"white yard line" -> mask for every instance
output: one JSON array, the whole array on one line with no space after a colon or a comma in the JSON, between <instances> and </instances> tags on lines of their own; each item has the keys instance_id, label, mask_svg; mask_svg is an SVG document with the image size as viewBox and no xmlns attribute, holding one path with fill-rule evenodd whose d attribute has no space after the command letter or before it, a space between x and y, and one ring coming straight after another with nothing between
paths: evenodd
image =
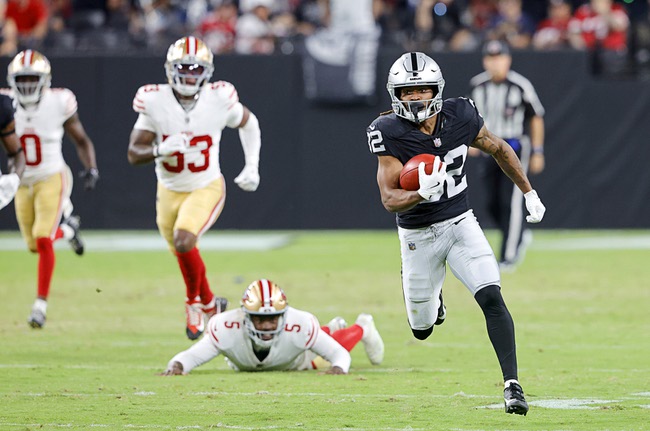
<instances>
[{"instance_id":1,"label":"white yard line","mask_svg":"<svg viewBox=\"0 0 650 431\"><path fill-rule=\"evenodd\" d=\"M136 231L132 232L118 231L114 232L108 231L95 231L82 234L86 250L103 252L126 251L168 251L167 245L157 232ZM202 236L199 245L201 250L212 251L265 251L285 246L291 242L293 234L285 233L254 232L248 233L241 232L235 233L209 233ZM25 244L18 233L1 233L0 238L0 251L12 251L25 250ZM70 249L66 241L55 241L55 249Z\"/></svg>"}]
</instances>

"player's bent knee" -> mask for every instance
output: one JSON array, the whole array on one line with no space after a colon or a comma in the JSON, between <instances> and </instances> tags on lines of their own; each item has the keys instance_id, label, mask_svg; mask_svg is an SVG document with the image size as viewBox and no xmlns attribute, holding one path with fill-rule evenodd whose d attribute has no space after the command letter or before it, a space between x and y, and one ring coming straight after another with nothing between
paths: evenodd
<instances>
[{"instance_id":1,"label":"player's bent knee","mask_svg":"<svg viewBox=\"0 0 650 431\"><path fill-rule=\"evenodd\" d=\"M432 325L430 328L422 330L419 329L415 329L411 328L413 334L416 339L420 340L424 340L429 337L432 333L434 329Z\"/></svg>"},{"instance_id":2,"label":"player's bent knee","mask_svg":"<svg viewBox=\"0 0 650 431\"><path fill-rule=\"evenodd\" d=\"M196 245L196 236L189 232L182 230L178 230L174 232L174 247L178 253L184 253L192 250Z\"/></svg>"},{"instance_id":3,"label":"player's bent knee","mask_svg":"<svg viewBox=\"0 0 650 431\"><path fill-rule=\"evenodd\" d=\"M496 315L507 313L508 311L506 306L499 286L495 285L490 285L478 291L475 295L475 299L485 314Z\"/></svg>"},{"instance_id":4,"label":"player's bent knee","mask_svg":"<svg viewBox=\"0 0 650 431\"><path fill-rule=\"evenodd\" d=\"M486 306L491 306L498 305L503 303L503 298L501 292L500 286L496 285L490 285L481 289L476 293L474 297L481 307Z\"/></svg>"}]
</instances>

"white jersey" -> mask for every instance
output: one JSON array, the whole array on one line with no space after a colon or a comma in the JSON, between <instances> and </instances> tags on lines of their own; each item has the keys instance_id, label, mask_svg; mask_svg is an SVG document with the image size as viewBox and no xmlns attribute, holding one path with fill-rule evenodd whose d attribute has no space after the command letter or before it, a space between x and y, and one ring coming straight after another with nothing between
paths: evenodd
<instances>
[{"instance_id":1,"label":"white jersey","mask_svg":"<svg viewBox=\"0 0 650 431\"><path fill-rule=\"evenodd\" d=\"M20 184L30 186L64 170L66 166L62 152L62 141L64 134L64 123L77 112L77 101L73 92L64 88L44 89L39 103L25 107L19 103L15 103L16 107L15 118L16 133L19 138L25 154L26 165ZM5 93L14 98L13 92L9 91Z\"/></svg>"},{"instance_id":2,"label":"white jersey","mask_svg":"<svg viewBox=\"0 0 650 431\"><path fill-rule=\"evenodd\" d=\"M155 171L159 182L171 191L188 192L205 187L220 177L219 150L222 131L225 127L236 128L242 121L244 109L239 100L237 92L233 85L224 81L205 84L200 91L196 104L189 112L185 111L176 98L170 85L166 84L145 85L138 90L133 102L133 109L140 114L133 128L150 131L157 135L157 143L161 142L169 136L183 132L190 137L190 146L199 148L195 151L169 158L156 158L155 163Z\"/></svg>"},{"instance_id":3,"label":"white jersey","mask_svg":"<svg viewBox=\"0 0 650 431\"><path fill-rule=\"evenodd\" d=\"M303 370L314 369L312 362L318 355L348 373L351 361L350 353L320 328L318 321L311 313L288 307L284 315L284 330L278 335L267 356L261 362L254 353L252 341L245 327L245 312L239 308L215 315L209 321L204 335L200 341L187 350L179 353L170 360L168 369L175 360L182 364L184 372L189 372L194 368L218 356L223 354L232 368L241 371Z\"/></svg>"}]
</instances>

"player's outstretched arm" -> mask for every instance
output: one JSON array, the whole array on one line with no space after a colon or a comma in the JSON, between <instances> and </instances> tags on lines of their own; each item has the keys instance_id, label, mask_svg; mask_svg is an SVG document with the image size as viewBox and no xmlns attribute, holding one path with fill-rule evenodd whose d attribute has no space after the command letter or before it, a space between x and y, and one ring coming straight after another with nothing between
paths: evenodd
<instances>
[{"instance_id":1,"label":"player's outstretched arm","mask_svg":"<svg viewBox=\"0 0 650 431\"><path fill-rule=\"evenodd\" d=\"M523 193L527 193L533 189L526 175L519 159L514 151L507 142L495 135L483 126L471 146L476 148L492 156L506 175L512 180Z\"/></svg>"},{"instance_id":2,"label":"player's outstretched arm","mask_svg":"<svg viewBox=\"0 0 650 431\"><path fill-rule=\"evenodd\" d=\"M157 375L164 376L184 375L183 367L182 363L178 362L179 361L174 361L168 368L168 369L163 372Z\"/></svg>"},{"instance_id":3,"label":"player's outstretched arm","mask_svg":"<svg viewBox=\"0 0 650 431\"><path fill-rule=\"evenodd\" d=\"M130 136L127 156L130 164L135 165L139 165L152 162L155 158L153 144L156 138L156 134L147 130L137 129L133 129Z\"/></svg>"},{"instance_id":4,"label":"player's outstretched arm","mask_svg":"<svg viewBox=\"0 0 650 431\"><path fill-rule=\"evenodd\" d=\"M238 176L234 180L237 185L244 191L254 191L258 188L260 180L259 171L259 158L261 146L261 132L258 119L247 107L243 106L243 113L242 118L238 126L239 132L239 136L245 158L245 166Z\"/></svg>"},{"instance_id":5,"label":"player's outstretched arm","mask_svg":"<svg viewBox=\"0 0 650 431\"><path fill-rule=\"evenodd\" d=\"M84 188L87 190L94 189L95 185L99 178L99 173L97 167L95 149L92 141L86 132L77 113L67 119L63 125L65 132L72 140L76 147L78 156L85 169L80 173L80 177L84 179Z\"/></svg>"},{"instance_id":6,"label":"player's outstretched arm","mask_svg":"<svg viewBox=\"0 0 650 431\"><path fill-rule=\"evenodd\" d=\"M519 159L514 151L507 142L495 135L483 126L476 138L471 145L491 155L496 161L505 174L511 179L524 194L527 210L531 214L525 218L530 223L537 223L541 221L546 210L536 192L532 187L524 171Z\"/></svg>"}]
</instances>

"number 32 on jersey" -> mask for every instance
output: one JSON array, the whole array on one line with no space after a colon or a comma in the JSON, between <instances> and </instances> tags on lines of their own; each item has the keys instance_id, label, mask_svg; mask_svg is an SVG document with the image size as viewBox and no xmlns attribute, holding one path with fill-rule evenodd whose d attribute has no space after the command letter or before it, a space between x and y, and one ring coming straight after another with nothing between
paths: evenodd
<instances>
[{"instance_id":1,"label":"number 32 on jersey","mask_svg":"<svg viewBox=\"0 0 650 431\"><path fill-rule=\"evenodd\" d=\"M443 198L449 199L457 195L467 188L467 181L464 169L464 164L467 157L467 148L464 144L451 150L444 155L443 160L447 165L447 175L445 193L435 199L431 200L431 202L437 201ZM380 130L372 130L367 132L368 140L368 144L372 153L376 153L385 151L385 147L382 143L383 137Z\"/></svg>"}]
</instances>

